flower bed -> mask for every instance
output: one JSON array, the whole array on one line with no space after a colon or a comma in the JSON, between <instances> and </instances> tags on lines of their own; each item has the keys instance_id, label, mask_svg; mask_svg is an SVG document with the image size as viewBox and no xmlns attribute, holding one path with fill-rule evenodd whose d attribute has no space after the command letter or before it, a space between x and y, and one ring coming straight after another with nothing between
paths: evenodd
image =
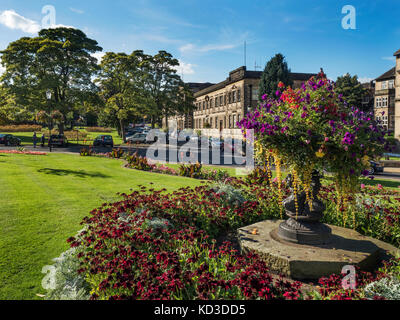
<instances>
[{"instance_id":1,"label":"flower bed","mask_svg":"<svg viewBox=\"0 0 400 320\"><path fill-rule=\"evenodd\" d=\"M10 150L0 150L0 153L9 154L16 154L33 155L47 155L47 153L41 152L32 151L28 151Z\"/></svg>"},{"instance_id":2,"label":"flower bed","mask_svg":"<svg viewBox=\"0 0 400 320\"><path fill-rule=\"evenodd\" d=\"M280 217L279 196L274 185L254 185L241 179L229 178L225 184L207 184L193 189L185 188L169 194L144 187L130 195L122 194L122 200L116 203L106 204L95 210L82 223L86 229L77 236L68 239L80 262L78 279L86 279L85 285L89 286L91 299L311 299L372 299L379 295L379 281L400 275L399 260L394 260L376 274L358 272L357 290L344 290L341 285L342 276L338 275L320 279L318 288L309 293L300 283L269 275L267 265L256 254L239 254L234 243L223 242L224 235L246 225L267 219L275 219ZM356 229L363 234L385 240L400 247L400 236L398 214L400 210L400 196L398 192L366 186L358 196L361 198L359 212L363 219L358 219ZM380 216L369 213L373 206L366 200L377 193L382 199ZM341 226L342 220L335 220L336 208L328 205L326 219ZM327 203L331 201L333 186L322 187L321 198ZM281 191L287 195L290 191L284 183Z\"/></svg>"},{"instance_id":3,"label":"flower bed","mask_svg":"<svg viewBox=\"0 0 400 320\"><path fill-rule=\"evenodd\" d=\"M42 130L42 126L38 125L3 125L5 126L0 126L0 132L39 132Z\"/></svg>"}]
</instances>

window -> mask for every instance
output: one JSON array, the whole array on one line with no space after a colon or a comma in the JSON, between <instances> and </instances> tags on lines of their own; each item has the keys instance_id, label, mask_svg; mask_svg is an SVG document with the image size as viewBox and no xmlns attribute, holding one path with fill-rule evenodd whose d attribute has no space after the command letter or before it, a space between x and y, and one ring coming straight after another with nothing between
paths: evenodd
<instances>
[{"instance_id":1,"label":"window","mask_svg":"<svg viewBox=\"0 0 400 320\"><path fill-rule=\"evenodd\" d=\"M216 117L215 120L215 129L219 128L218 127L218 117Z\"/></svg>"},{"instance_id":2,"label":"window","mask_svg":"<svg viewBox=\"0 0 400 320\"><path fill-rule=\"evenodd\" d=\"M394 87L394 80L389 80L388 87L389 85L389 89L393 89Z\"/></svg>"},{"instance_id":3,"label":"window","mask_svg":"<svg viewBox=\"0 0 400 320\"><path fill-rule=\"evenodd\" d=\"M383 89L387 89L387 81L383 81L381 85L382 90Z\"/></svg>"},{"instance_id":4,"label":"window","mask_svg":"<svg viewBox=\"0 0 400 320\"><path fill-rule=\"evenodd\" d=\"M236 125L236 115L233 115L233 127L237 126Z\"/></svg>"},{"instance_id":5,"label":"window","mask_svg":"<svg viewBox=\"0 0 400 320\"><path fill-rule=\"evenodd\" d=\"M258 88L253 88L252 91L252 100L258 100L258 96L259 92Z\"/></svg>"},{"instance_id":6,"label":"window","mask_svg":"<svg viewBox=\"0 0 400 320\"><path fill-rule=\"evenodd\" d=\"M220 102L219 100L219 105L222 106L223 104L223 98L222 94L219 98Z\"/></svg>"},{"instance_id":7,"label":"window","mask_svg":"<svg viewBox=\"0 0 400 320\"><path fill-rule=\"evenodd\" d=\"M376 101L376 106L377 108L381 107L382 101L382 99L381 98L377 98Z\"/></svg>"},{"instance_id":8,"label":"window","mask_svg":"<svg viewBox=\"0 0 400 320\"><path fill-rule=\"evenodd\" d=\"M231 93L232 92L229 92L228 97L228 104L230 104L232 100Z\"/></svg>"},{"instance_id":9,"label":"window","mask_svg":"<svg viewBox=\"0 0 400 320\"><path fill-rule=\"evenodd\" d=\"M382 100L382 107L387 107L388 105L388 98L387 97L383 97Z\"/></svg>"},{"instance_id":10,"label":"window","mask_svg":"<svg viewBox=\"0 0 400 320\"><path fill-rule=\"evenodd\" d=\"M240 88L237 92L237 101L240 102L241 100L241 92Z\"/></svg>"},{"instance_id":11,"label":"window","mask_svg":"<svg viewBox=\"0 0 400 320\"><path fill-rule=\"evenodd\" d=\"M205 102L203 100L203 108L201 109L205 110Z\"/></svg>"},{"instance_id":12,"label":"window","mask_svg":"<svg viewBox=\"0 0 400 320\"><path fill-rule=\"evenodd\" d=\"M231 128L231 115L229 115L229 128Z\"/></svg>"},{"instance_id":13,"label":"window","mask_svg":"<svg viewBox=\"0 0 400 320\"><path fill-rule=\"evenodd\" d=\"M216 97L215 100L215 107L218 107L218 97Z\"/></svg>"},{"instance_id":14,"label":"window","mask_svg":"<svg viewBox=\"0 0 400 320\"><path fill-rule=\"evenodd\" d=\"M236 91L233 91L232 94L232 102L235 103L236 101Z\"/></svg>"}]
</instances>

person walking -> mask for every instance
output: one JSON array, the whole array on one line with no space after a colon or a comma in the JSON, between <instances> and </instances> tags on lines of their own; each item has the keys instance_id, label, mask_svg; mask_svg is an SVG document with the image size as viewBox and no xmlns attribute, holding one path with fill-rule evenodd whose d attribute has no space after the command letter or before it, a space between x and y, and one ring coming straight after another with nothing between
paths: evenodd
<instances>
[{"instance_id":1,"label":"person walking","mask_svg":"<svg viewBox=\"0 0 400 320\"><path fill-rule=\"evenodd\" d=\"M41 147L44 147L45 141L45 134L43 133L41 137Z\"/></svg>"},{"instance_id":2,"label":"person walking","mask_svg":"<svg viewBox=\"0 0 400 320\"><path fill-rule=\"evenodd\" d=\"M34 132L33 137L33 145L35 149L36 147L37 141L37 137L36 132Z\"/></svg>"}]
</instances>

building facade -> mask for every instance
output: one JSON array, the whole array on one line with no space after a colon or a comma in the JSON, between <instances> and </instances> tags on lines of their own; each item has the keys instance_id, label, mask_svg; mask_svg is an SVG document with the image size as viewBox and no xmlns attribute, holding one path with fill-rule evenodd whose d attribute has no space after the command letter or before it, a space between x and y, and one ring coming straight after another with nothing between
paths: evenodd
<instances>
[{"instance_id":1,"label":"building facade","mask_svg":"<svg viewBox=\"0 0 400 320\"><path fill-rule=\"evenodd\" d=\"M211 85L203 89L198 91L194 94L195 100L195 110L193 113L193 129L232 129L237 128L236 123L242 119L247 114L248 110L255 108L258 104L258 93L259 83L262 73L261 71L247 71L245 65L239 68L230 72L227 79L217 84ZM300 87L302 83L308 80L313 76L317 76L317 74L305 73L291 73L294 88Z\"/></svg>"},{"instance_id":2,"label":"building facade","mask_svg":"<svg viewBox=\"0 0 400 320\"><path fill-rule=\"evenodd\" d=\"M389 70L376 79L375 88L374 111L374 115L376 120L380 120L383 127L393 133L395 129L395 100L396 92L395 94L396 68L394 67Z\"/></svg>"}]
</instances>

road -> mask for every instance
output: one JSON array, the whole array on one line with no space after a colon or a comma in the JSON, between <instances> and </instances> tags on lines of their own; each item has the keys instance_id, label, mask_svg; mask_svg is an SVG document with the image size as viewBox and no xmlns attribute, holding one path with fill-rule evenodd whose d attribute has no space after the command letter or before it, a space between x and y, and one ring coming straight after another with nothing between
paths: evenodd
<instances>
[{"instance_id":1,"label":"road","mask_svg":"<svg viewBox=\"0 0 400 320\"><path fill-rule=\"evenodd\" d=\"M131 153L137 152L140 156L145 156L155 161L176 163L183 162L187 163L190 159L191 164L197 161L201 162L202 158L206 157L208 148L195 150L191 150L191 156L188 152L182 151L181 146L167 148L160 146L158 152L149 148L149 146L143 145L139 145L137 146L124 146L120 148ZM225 155L222 151L219 156L214 154L209 150L209 164L215 166L244 167L245 161L245 157L239 155L233 156ZM400 168L395 168L385 167L384 172L379 174L375 175L376 179L390 180L393 181L400 182ZM78 145L71 145L67 148L52 148L52 153L79 153L84 146ZM45 152L49 153L49 147L41 147L33 148L33 146L23 146L25 150L34 151ZM94 147L93 150L97 153L104 153L112 151L112 148L98 147ZM16 147L10 147L0 146L0 150L16 150ZM179 161L183 159L185 161Z\"/></svg>"}]
</instances>

